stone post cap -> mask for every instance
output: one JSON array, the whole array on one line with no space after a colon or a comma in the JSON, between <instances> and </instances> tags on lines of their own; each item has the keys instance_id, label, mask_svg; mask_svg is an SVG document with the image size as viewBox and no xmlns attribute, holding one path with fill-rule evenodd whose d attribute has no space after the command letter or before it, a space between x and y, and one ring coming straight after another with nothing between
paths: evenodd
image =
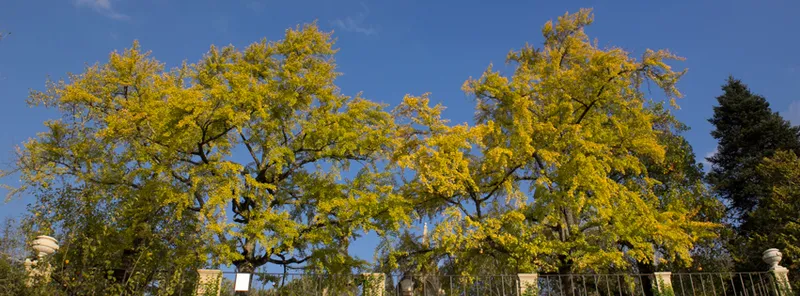
<instances>
[{"instance_id":1,"label":"stone post cap","mask_svg":"<svg viewBox=\"0 0 800 296\"><path fill-rule=\"evenodd\" d=\"M538 273L520 273L516 275L519 277L527 277L525 278L532 277L538 277Z\"/></svg>"},{"instance_id":2,"label":"stone post cap","mask_svg":"<svg viewBox=\"0 0 800 296\"><path fill-rule=\"evenodd\" d=\"M202 275L221 275L222 273L222 271L217 269L198 269L197 272Z\"/></svg>"}]
</instances>

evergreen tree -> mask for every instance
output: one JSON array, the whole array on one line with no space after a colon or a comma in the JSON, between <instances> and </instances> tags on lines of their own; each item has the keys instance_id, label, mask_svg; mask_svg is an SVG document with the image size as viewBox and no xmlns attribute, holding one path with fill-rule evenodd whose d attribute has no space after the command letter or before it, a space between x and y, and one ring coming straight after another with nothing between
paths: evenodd
<instances>
[{"instance_id":1,"label":"evergreen tree","mask_svg":"<svg viewBox=\"0 0 800 296\"><path fill-rule=\"evenodd\" d=\"M707 160L713 165L707 178L718 196L728 201L734 216L740 223L739 230L746 232L756 226L748 222L747 216L758 204L760 199L769 194L771 186L762 180L757 172L757 168L764 158L770 157L778 150L792 150L800 153L799 127L794 127L777 113L771 110L769 104L764 97L753 93L740 80L730 77L723 87L724 94L716 98L720 104L714 107L714 116L709 120L715 127L711 134L718 142L718 152Z\"/></svg>"},{"instance_id":2,"label":"evergreen tree","mask_svg":"<svg viewBox=\"0 0 800 296\"><path fill-rule=\"evenodd\" d=\"M751 213L748 220L754 225L759 225L758 231L745 238L748 245L761 248L750 251L757 257L764 249L773 247L779 249L783 254L783 259L780 264L794 271L800 267L800 221L797 214L800 210L800 158L794 153L790 151L777 151L773 157L763 161L757 169L758 174L769 181L769 197L760 202L758 208ZM796 272L789 272L791 283L794 287L800 287L800 275ZM751 262L757 262L760 258L751 258Z\"/></svg>"},{"instance_id":3,"label":"evergreen tree","mask_svg":"<svg viewBox=\"0 0 800 296\"><path fill-rule=\"evenodd\" d=\"M724 94L718 97L719 106L714 106L714 116L709 120L715 127L711 134L718 140L718 152L708 159L712 167L706 179L717 196L728 202L731 221L734 226L724 232L725 247L732 256L737 270L760 270L764 268L760 255L761 251L770 247L752 239L753 235L766 231L770 231L777 226L767 220L758 218L759 209L769 204L773 197L772 190L776 183L769 175L760 173L758 169L766 159L773 157L778 151L784 150L800 152L799 127L793 127L777 113L771 110L769 104L764 97L752 93L744 83L731 77L723 87Z\"/></svg>"}]
</instances>

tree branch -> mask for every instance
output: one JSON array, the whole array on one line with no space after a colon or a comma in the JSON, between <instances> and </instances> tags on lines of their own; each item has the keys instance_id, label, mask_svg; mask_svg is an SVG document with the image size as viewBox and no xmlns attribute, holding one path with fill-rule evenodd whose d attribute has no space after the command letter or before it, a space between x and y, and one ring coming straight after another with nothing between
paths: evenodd
<instances>
[{"instance_id":1,"label":"tree branch","mask_svg":"<svg viewBox=\"0 0 800 296\"><path fill-rule=\"evenodd\" d=\"M499 189L502 184L507 181L507 180L515 171L521 167L523 166L521 164L516 166L511 169L499 180L494 183L495 184L490 185L490 187L494 186L494 187L484 198L480 199L481 203L491 198Z\"/></svg>"},{"instance_id":2,"label":"tree branch","mask_svg":"<svg viewBox=\"0 0 800 296\"><path fill-rule=\"evenodd\" d=\"M238 132L243 142L250 154L252 158L256 164L257 168L261 169L261 163L250 144L249 143L245 136L242 132Z\"/></svg>"}]
</instances>

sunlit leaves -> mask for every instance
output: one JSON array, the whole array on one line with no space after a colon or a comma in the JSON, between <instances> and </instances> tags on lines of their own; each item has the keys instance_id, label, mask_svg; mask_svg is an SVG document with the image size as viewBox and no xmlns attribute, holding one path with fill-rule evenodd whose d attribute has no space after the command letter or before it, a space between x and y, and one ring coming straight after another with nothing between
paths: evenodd
<instances>
[{"instance_id":1,"label":"sunlit leaves","mask_svg":"<svg viewBox=\"0 0 800 296\"><path fill-rule=\"evenodd\" d=\"M313 25L287 30L283 40L270 42L263 40L241 49L231 46L211 47L199 62L168 70L136 44L121 53L111 53L108 63L89 66L83 73L49 85L45 92L32 92L31 103L57 107L63 119L49 123L49 131L26 143L18 161L24 188L62 186L62 182L80 184L110 202L132 196L148 196L164 207L171 207L171 218L197 220L205 249L214 263L234 263L245 271L269 263L298 266L359 263L347 257L346 246L359 232L395 230L409 221L404 200L395 191L393 177L381 169L396 143L394 118L382 106L359 96L343 96L335 84L334 48L331 36Z\"/></svg>"},{"instance_id":2,"label":"sunlit leaves","mask_svg":"<svg viewBox=\"0 0 800 296\"><path fill-rule=\"evenodd\" d=\"M590 10L582 10L574 14L567 14L543 26L544 45L540 48L529 45L508 54L508 61L515 66L514 74L507 76L490 66L480 78L467 80L462 88L476 99L476 126L448 125L439 116L441 107L429 107L427 97L408 97L399 109L417 127L403 131L409 140L400 164L413 172L413 181L405 193L416 201L418 211L429 215L437 224L433 233L436 251L456 257L462 270L474 270L470 257L490 255L509 270L522 271L564 271L626 269L632 261L653 262L657 248L664 248L670 257L688 261L693 242L705 235L713 224L696 222L696 203L682 201L699 199L688 190L667 193L655 191L660 181L649 177L648 164L655 168L672 165L675 160L666 157L667 145L660 137L665 114L654 112L656 106L646 99L640 88L647 80L664 90L669 100L681 96L675 85L684 72L674 72L667 62L681 59L665 51L648 51L638 60L619 48L602 48L590 41L583 29L594 21Z\"/></svg>"}]
</instances>

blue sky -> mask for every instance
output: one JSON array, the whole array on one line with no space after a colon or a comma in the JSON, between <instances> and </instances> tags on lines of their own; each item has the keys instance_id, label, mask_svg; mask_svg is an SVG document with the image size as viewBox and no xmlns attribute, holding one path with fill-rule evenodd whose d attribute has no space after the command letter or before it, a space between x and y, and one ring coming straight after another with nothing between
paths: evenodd
<instances>
[{"instance_id":1,"label":"blue sky","mask_svg":"<svg viewBox=\"0 0 800 296\"><path fill-rule=\"evenodd\" d=\"M679 85L684 95L676 115L693 129L685 134L701 158L714 151L716 144L709 134L711 126L707 122L721 86L729 74L741 79L755 92L765 96L775 111L800 124L800 56L796 53L800 42L800 19L795 17L800 8L800 0L661 1L418 1L400 0L372 1L361 0L349 1L204 0L190 1L164 0L32 0L28 1L5 1L0 7L0 30L12 33L0 42L0 161L6 165L11 159L15 146L43 130L42 121L56 116L49 110L27 107L25 100L29 89L43 89L46 77L63 78L67 72L81 72L85 64L105 61L112 50L127 48L135 38L159 60L174 67L184 60L196 62L211 44L244 46L262 38L279 39L286 28L316 20L324 30L334 30L341 52L336 56L340 72L345 73L337 82L347 95L363 91L366 98L394 105L406 94L432 93L432 99L448 106L445 115L457 123L469 121L473 113L473 103L459 88L468 77L480 75L489 63L502 64L509 50L519 48L526 42L541 44L540 27L548 20L583 7L594 7L595 24L586 31L602 45L616 45L638 56L648 48L667 48L688 60L674 65L690 70ZM31 198L22 197L0 205L0 217L18 216Z\"/></svg>"}]
</instances>

